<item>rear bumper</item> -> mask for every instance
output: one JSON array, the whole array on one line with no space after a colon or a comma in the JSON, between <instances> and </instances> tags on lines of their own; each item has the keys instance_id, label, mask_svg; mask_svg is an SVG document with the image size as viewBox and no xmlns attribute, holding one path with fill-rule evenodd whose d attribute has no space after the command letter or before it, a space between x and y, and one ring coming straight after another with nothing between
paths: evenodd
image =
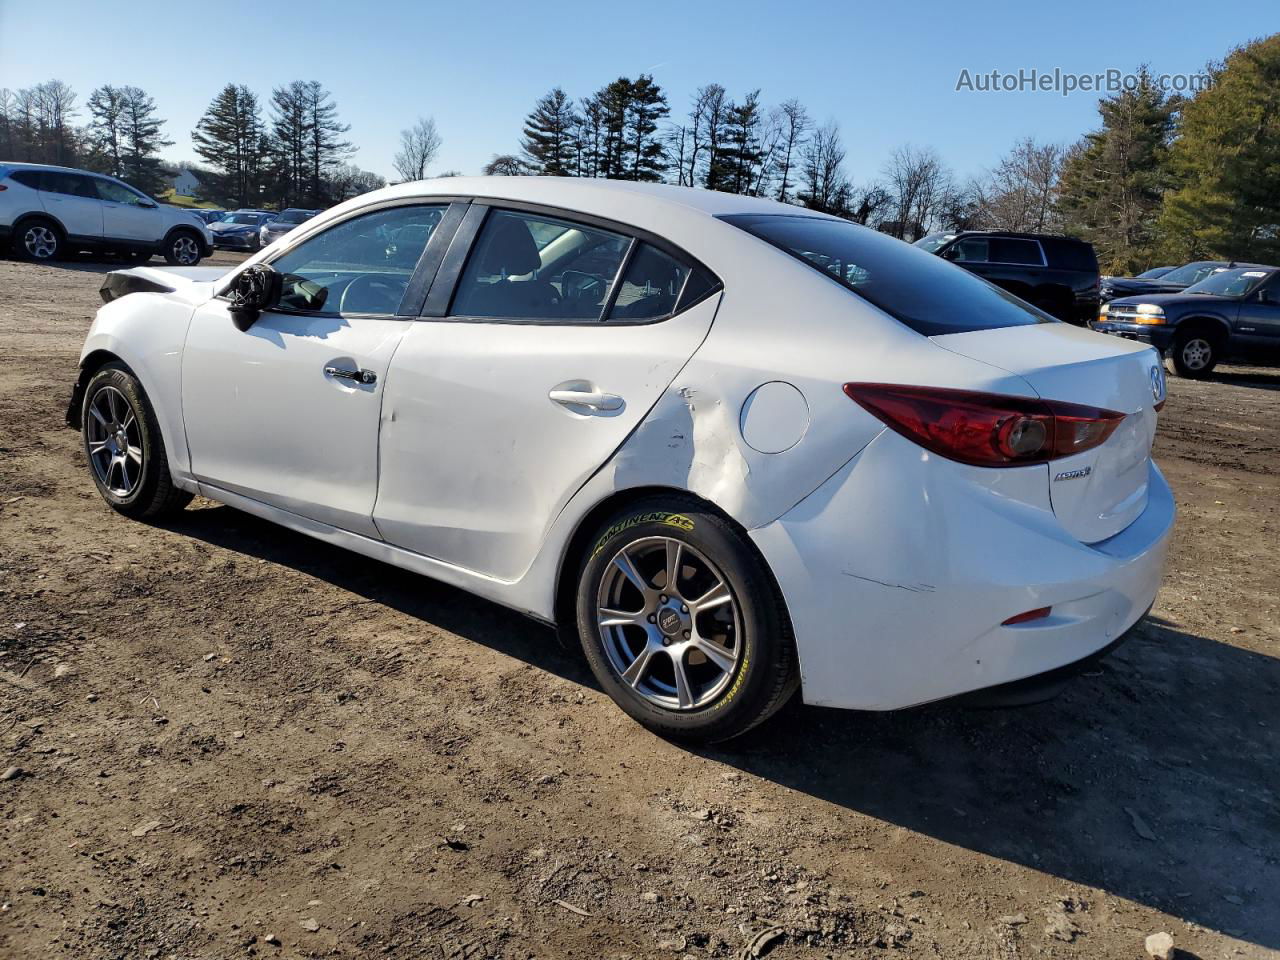
<instances>
[{"instance_id":1,"label":"rear bumper","mask_svg":"<svg viewBox=\"0 0 1280 960\"><path fill-rule=\"evenodd\" d=\"M1047 470L1042 466L997 471L968 468L930 455L888 430L808 498L778 520L751 532L781 586L796 634L805 703L880 711L901 708L1033 677L1086 658L1109 645L1133 626L1152 604L1159 586L1175 512L1172 494L1157 467L1149 466L1148 505L1135 521L1113 538L1087 546L1062 529L1049 504ZM1049 617L1011 626L1001 624L1015 614L1051 606Z\"/></svg>"},{"instance_id":2,"label":"rear bumper","mask_svg":"<svg viewBox=\"0 0 1280 960\"><path fill-rule=\"evenodd\" d=\"M1174 328L1168 325L1148 325L1096 320L1088 325L1095 331L1150 344L1162 352L1166 352L1172 343Z\"/></svg>"}]
</instances>

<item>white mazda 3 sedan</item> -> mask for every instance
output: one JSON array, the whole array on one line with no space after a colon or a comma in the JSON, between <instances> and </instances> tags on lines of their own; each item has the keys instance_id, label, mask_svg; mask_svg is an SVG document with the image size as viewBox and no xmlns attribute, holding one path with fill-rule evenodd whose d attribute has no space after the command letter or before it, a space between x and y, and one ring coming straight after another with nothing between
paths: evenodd
<instances>
[{"instance_id":1,"label":"white mazda 3 sedan","mask_svg":"<svg viewBox=\"0 0 1280 960\"><path fill-rule=\"evenodd\" d=\"M741 733L775 712L797 688L806 703L883 711L1051 674L1109 649L1146 613L1157 591L1175 510L1169 487L1149 456L1165 383L1153 348L1063 324L953 264L865 227L770 201L668 186L555 178L453 178L395 186L354 199L307 222L237 268L141 268L108 274L69 410L101 496L120 514L147 519L181 508L197 493L378 560L440 579L576 633L600 685L636 720L665 735L714 741Z\"/></svg>"}]
</instances>

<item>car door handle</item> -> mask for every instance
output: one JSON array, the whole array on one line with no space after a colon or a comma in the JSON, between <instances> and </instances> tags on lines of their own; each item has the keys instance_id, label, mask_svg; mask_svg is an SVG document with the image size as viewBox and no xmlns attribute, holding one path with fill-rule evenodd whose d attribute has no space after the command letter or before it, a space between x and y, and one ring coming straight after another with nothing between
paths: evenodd
<instances>
[{"instance_id":1,"label":"car door handle","mask_svg":"<svg viewBox=\"0 0 1280 960\"><path fill-rule=\"evenodd\" d=\"M367 385L375 383L378 377L374 371L366 369L349 370L330 365L324 367L325 375L334 378L348 380Z\"/></svg>"},{"instance_id":2,"label":"car door handle","mask_svg":"<svg viewBox=\"0 0 1280 960\"><path fill-rule=\"evenodd\" d=\"M568 406L582 406L601 411L616 411L621 409L623 405L623 399L619 396L599 391L585 391L565 389L552 389L547 396L554 402Z\"/></svg>"}]
</instances>

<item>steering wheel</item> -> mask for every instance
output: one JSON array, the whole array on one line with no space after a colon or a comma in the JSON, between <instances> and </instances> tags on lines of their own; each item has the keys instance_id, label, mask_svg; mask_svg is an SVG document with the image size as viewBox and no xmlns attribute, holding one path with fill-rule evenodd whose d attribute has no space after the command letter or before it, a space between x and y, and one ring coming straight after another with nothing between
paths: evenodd
<instances>
[{"instance_id":1,"label":"steering wheel","mask_svg":"<svg viewBox=\"0 0 1280 960\"><path fill-rule=\"evenodd\" d=\"M399 306L407 286L407 280L374 274L363 274L350 281L343 290L339 305L339 313L385 313L394 314Z\"/></svg>"}]
</instances>

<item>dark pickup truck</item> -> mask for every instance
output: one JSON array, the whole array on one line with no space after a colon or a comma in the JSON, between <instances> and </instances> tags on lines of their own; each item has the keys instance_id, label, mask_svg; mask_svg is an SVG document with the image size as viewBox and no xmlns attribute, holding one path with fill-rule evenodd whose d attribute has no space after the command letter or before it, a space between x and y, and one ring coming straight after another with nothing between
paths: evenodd
<instances>
[{"instance_id":1,"label":"dark pickup truck","mask_svg":"<svg viewBox=\"0 0 1280 960\"><path fill-rule=\"evenodd\" d=\"M995 231L962 231L931 234L918 240L915 245L940 256L980 276L1062 320L1077 324L1086 324L1098 314L1100 273L1092 244L1075 239L1049 235Z\"/></svg>"},{"instance_id":2,"label":"dark pickup truck","mask_svg":"<svg viewBox=\"0 0 1280 960\"><path fill-rule=\"evenodd\" d=\"M1100 308L1100 316L1092 325L1095 330L1153 344L1172 362L1175 374L1190 378L1204 378L1218 362L1231 359L1243 362L1268 363L1280 361L1280 267L1254 266L1219 271L1178 293L1142 294L1113 300Z\"/></svg>"}]
</instances>

